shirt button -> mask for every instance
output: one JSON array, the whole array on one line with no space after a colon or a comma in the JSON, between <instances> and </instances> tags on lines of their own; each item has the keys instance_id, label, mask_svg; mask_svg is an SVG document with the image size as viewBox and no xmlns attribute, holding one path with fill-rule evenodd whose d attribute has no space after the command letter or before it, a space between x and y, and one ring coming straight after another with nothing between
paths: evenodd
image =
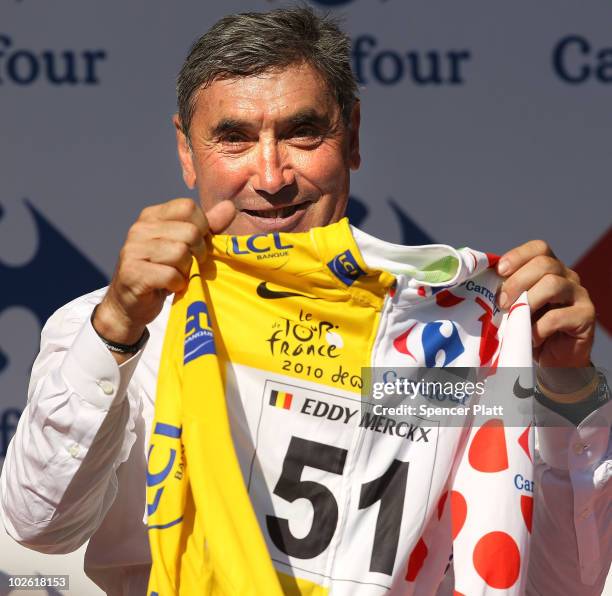
<instances>
[{"instance_id":1,"label":"shirt button","mask_svg":"<svg viewBox=\"0 0 612 596\"><path fill-rule=\"evenodd\" d=\"M105 395L112 395L114 392L114 387L112 383L106 380L97 381L100 388Z\"/></svg>"},{"instance_id":2,"label":"shirt button","mask_svg":"<svg viewBox=\"0 0 612 596\"><path fill-rule=\"evenodd\" d=\"M590 515L591 514L591 510L588 508L586 508L581 512L580 517L583 520L587 519Z\"/></svg>"},{"instance_id":3,"label":"shirt button","mask_svg":"<svg viewBox=\"0 0 612 596\"><path fill-rule=\"evenodd\" d=\"M74 444L70 446L68 450L71 456L76 458L79 454L80 449L78 444Z\"/></svg>"},{"instance_id":4,"label":"shirt button","mask_svg":"<svg viewBox=\"0 0 612 596\"><path fill-rule=\"evenodd\" d=\"M588 446L588 445L581 442L578 442L573 445L574 452L578 455L581 455L585 451Z\"/></svg>"}]
</instances>

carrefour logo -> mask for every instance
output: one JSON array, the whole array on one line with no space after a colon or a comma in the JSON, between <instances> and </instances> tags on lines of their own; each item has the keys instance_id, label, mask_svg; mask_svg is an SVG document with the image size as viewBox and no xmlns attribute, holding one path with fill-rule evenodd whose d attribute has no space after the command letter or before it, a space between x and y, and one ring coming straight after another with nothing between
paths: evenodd
<instances>
[{"instance_id":1,"label":"carrefour logo","mask_svg":"<svg viewBox=\"0 0 612 596\"><path fill-rule=\"evenodd\" d=\"M421 347L426 366L430 368L442 366L447 366L459 357L465 350L456 325L452 320L440 320L427 323L415 321L403 332L393 340L393 346L398 352L407 356L417 363L421 351L417 348Z\"/></svg>"},{"instance_id":2,"label":"carrefour logo","mask_svg":"<svg viewBox=\"0 0 612 596\"><path fill-rule=\"evenodd\" d=\"M405 80L417 86L458 86L465 84L467 68L472 58L470 49L450 50L430 50L424 51L416 49L400 50L384 47L377 37L370 34L358 35L353 41L352 48L353 68L356 76L361 84L376 82L385 85L394 85Z\"/></svg>"},{"instance_id":3,"label":"carrefour logo","mask_svg":"<svg viewBox=\"0 0 612 596\"><path fill-rule=\"evenodd\" d=\"M0 32L0 85L12 84L25 86L40 82L56 85L96 85L100 83L100 73L101 63L107 59L106 51L101 49L92 49L74 50L70 49L54 50L33 50L19 47L12 37Z\"/></svg>"},{"instance_id":4,"label":"carrefour logo","mask_svg":"<svg viewBox=\"0 0 612 596\"><path fill-rule=\"evenodd\" d=\"M4 290L0 294L0 318L3 326L0 337L0 465L17 425L25 398L26 385L21 376L26 369L30 367L35 354L35 341L32 342L33 353L29 356L24 353L24 346L29 345L30 339L34 340L43 324L55 310L73 298L105 285L107 281L106 276L66 237L30 202L23 201L33 228L32 239L36 247L29 262L14 265L4 261L6 255L0 254L0 287ZM7 320L5 316L9 311L8 321L14 316L14 308L28 311L35 319L35 329L16 329L19 339L17 343L6 326ZM3 208L0 204L0 234L7 234ZM25 237L30 236L21 229L21 234Z\"/></svg>"},{"instance_id":5,"label":"carrefour logo","mask_svg":"<svg viewBox=\"0 0 612 596\"><path fill-rule=\"evenodd\" d=\"M592 81L603 83L612 83L612 46L597 48L586 38L580 35L569 35L564 37L554 46L552 56L552 64L555 74L566 83L577 85Z\"/></svg>"},{"instance_id":6,"label":"carrefour logo","mask_svg":"<svg viewBox=\"0 0 612 596\"><path fill-rule=\"evenodd\" d=\"M0 282L4 291L0 294L0 313L5 309L12 306L24 307L32 312L39 320L41 327L53 312L73 298L106 285L108 279L97 267L32 204L26 200L25 205L34 223L38 247L29 263L17 266L5 265L0 254ZM3 217L3 209L0 204L0 223ZM3 364L3 359L0 354L0 372ZM63 265L58 269L58 263Z\"/></svg>"}]
</instances>

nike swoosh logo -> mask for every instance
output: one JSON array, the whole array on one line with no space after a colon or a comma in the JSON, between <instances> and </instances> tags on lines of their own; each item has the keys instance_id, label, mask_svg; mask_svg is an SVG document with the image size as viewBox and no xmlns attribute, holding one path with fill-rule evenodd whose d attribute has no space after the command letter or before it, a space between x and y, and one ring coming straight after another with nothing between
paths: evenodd
<instances>
[{"instance_id":1,"label":"nike swoosh logo","mask_svg":"<svg viewBox=\"0 0 612 596\"><path fill-rule=\"evenodd\" d=\"M520 384L520 377L517 377L514 384L513 391L514 395L519 399L523 399L531 397L535 395L533 387L525 388Z\"/></svg>"},{"instance_id":2,"label":"nike swoosh logo","mask_svg":"<svg viewBox=\"0 0 612 596\"><path fill-rule=\"evenodd\" d=\"M302 297L314 300L318 300L320 298L299 293L284 291L277 291L273 290L268 287L266 282L261 282L257 287L256 291L258 296L265 299L277 299L293 297Z\"/></svg>"}]
</instances>

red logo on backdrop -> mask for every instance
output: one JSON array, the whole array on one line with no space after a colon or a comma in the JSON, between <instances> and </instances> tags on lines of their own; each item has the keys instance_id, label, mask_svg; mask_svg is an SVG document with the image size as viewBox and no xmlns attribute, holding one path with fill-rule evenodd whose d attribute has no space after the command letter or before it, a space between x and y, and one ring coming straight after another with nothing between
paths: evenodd
<instances>
[{"instance_id":1,"label":"red logo on backdrop","mask_svg":"<svg viewBox=\"0 0 612 596\"><path fill-rule=\"evenodd\" d=\"M610 256L612 252L612 227L610 227L597 242L573 267L580 276L582 284L586 287L595 306L599 323L612 335L612 308L610 304L610 298L612 291L612 260Z\"/></svg>"}]
</instances>

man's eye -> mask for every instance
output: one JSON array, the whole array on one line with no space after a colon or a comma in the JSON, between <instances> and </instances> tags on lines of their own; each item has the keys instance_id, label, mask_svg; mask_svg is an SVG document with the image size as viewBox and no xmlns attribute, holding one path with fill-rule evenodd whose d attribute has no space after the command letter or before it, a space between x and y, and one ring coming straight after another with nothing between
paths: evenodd
<instances>
[{"instance_id":1,"label":"man's eye","mask_svg":"<svg viewBox=\"0 0 612 596\"><path fill-rule=\"evenodd\" d=\"M316 137L320 136L320 132L316 128L309 126L303 126L294 130L294 136L300 138L308 138Z\"/></svg>"},{"instance_id":2,"label":"man's eye","mask_svg":"<svg viewBox=\"0 0 612 596\"><path fill-rule=\"evenodd\" d=\"M221 141L226 143L235 144L245 142L248 140L244 134L240 133L229 133L221 137Z\"/></svg>"}]
</instances>

